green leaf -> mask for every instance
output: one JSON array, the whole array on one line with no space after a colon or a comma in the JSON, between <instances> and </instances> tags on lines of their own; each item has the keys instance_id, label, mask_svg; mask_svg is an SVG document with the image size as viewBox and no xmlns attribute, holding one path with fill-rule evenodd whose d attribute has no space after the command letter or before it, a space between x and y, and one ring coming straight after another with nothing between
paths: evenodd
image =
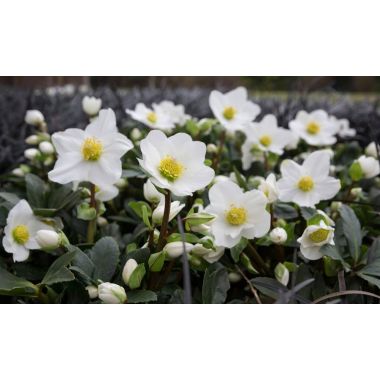
<instances>
[{"instance_id":1,"label":"green leaf","mask_svg":"<svg viewBox=\"0 0 380 380\"><path fill-rule=\"evenodd\" d=\"M150 206L147 202L141 201L133 201L128 204L137 215L142 219L143 217L143 209L145 205L147 215L149 218L152 214L152 211Z\"/></svg>"},{"instance_id":2,"label":"green leaf","mask_svg":"<svg viewBox=\"0 0 380 380\"><path fill-rule=\"evenodd\" d=\"M16 194L12 193L4 192L0 192L0 198L1 198L8 202L12 204L12 206L16 205L20 200L20 199Z\"/></svg>"},{"instance_id":3,"label":"green leaf","mask_svg":"<svg viewBox=\"0 0 380 380\"><path fill-rule=\"evenodd\" d=\"M239 171L237 169L234 165L233 167L233 170L236 177L237 182L239 186L245 190L247 190L247 186L246 182Z\"/></svg>"},{"instance_id":4,"label":"green leaf","mask_svg":"<svg viewBox=\"0 0 380 380\"><path fill-rule=\"evenodd\" d=\"M379 237L375 239L371 246L367 251L368 263L370 263L378 259L380 259L380 237Z\"/></svg>"},{"instance_id":5,"label":"green leaf","mask_svg":"<svg viewBox=\"0 0 380 380\"><path fill-rule=\"evenodd\" d=\"M185 240L186 242L194 244L199 242L199 237L198 237L195 235L190 233L186 233L184 234ZM182 235L179 233L174 233L170 235L168 239L168 243L172 242L181 241L182 241Z\"/></svg>"},{"instance_id":6,"label":"green leaf","mask_svg":"<svg viewBox=\"0 0 380 380\"><path fill-rule=\"evenodd\" d=\"M359 272L357 275L371 284L374 285L380 289L380 279L372 276L366 275L364 273Z\"/></svg>"},{"instance_id":7,"label":"green leaf","mask_svg":"<svg viewBox=\"0 0 380 380\"><path fill-rule=\"evenodd\" d=\"M360 252L362 240L361 227L359 221L354 212L351 208L345 205L341 205L340 212L343 223L343 231L348 243L349 251L356 264L359 260L360 256Z\"/></svg>"},{"instance_id":8,"label":"green leaf","mask_svg":"<svg viewBox=\"0 0 380 380\"><path fill-rule=\"evenodd\" d=\"M87 277L92 278L93 278L93 274L95 269L95 265L94 264L87 254L85 253L77 247L73 246L69 247L70 252L74 252L76 253L73 259L72 264L77 267L84 272Z\"/></svg>"},{"instance_id":9,"label":"green leaf","mask_svg":"<svg viewBox=\"0 0 380 380\"><path fill-rule=\"evenodd\" d=\"M362 179L363 177L363 172L359 163L360 162L355 161L350 167L349 170L349 174L352 180L354 181L358 181Z\"/></svg>"},{"instance_id":10,"label":"green leaf","mask_svg":"<svg viewBox=\"0 0 380 380\"><path fill-rule=\"evenodd\" d=\"M201 213L192 213L187 215L185 219L187 223L191 226L195 226L207 223L215 219L215 216L204 212L199 212Z\"/></svg>"},{"instance_id":11,"label":"green leaf","mask_svg":"<svg viewBox=\"0 0 380 380\"><path fill-rule=\"evenodd\" d=\"M128 286L130 289L134 289L139 288L144 277L146 272L145 268L145 264L142 263L137 266L132 273L128 281Z\"/></svg>"},{"instance_id":12,"label":"green leaf","mask_svg":"<svg viewBox=\"0 0 380 380\"><path fill-rule=\"evenodd\" d=\"M0 295L17 296L36 296L38 293L38 287L32 283L24 279L18 277L12 274L6 270L0 266Z\"/></svg>"},{"instance_id":13,"label":"green leaf","mask_svg":"<svg viewBox=\"0 0 380 380\"><path fill-rule=\"evenodd\" d=\"M275 218L288 219L298 218L298 213L296 209L292 206L288 204L284 203L275 203L273 210Z\"/></svg>"},{"instance_id":14,"label":"green leaf","mask_svg":"<svg viewBox=\"0 0 380 380\"><path fill-rule=\"evenodd\" d=\"M70 270L66 268L70 263L76 255L76 251L72 251L65 254L61 256L56 260L53 263L49 268L47 272L42 280L41 284L49 285L57 283L71 281L75 279L74 274Z\"/></svg>"},{"instance_id":15,"label":"green leaf","mask_svg":"<svg viewBox=\"0 0 380 380\"><path fill-rule=\"evenodd\" d=\"M151 272L160 272L164 264L165 260L165 256L166 256L164 252L158 252L151 255L150 256L148 262L149 268Z\"/></svg>"},{"instance_id":16,"label":"green leaf","mask_svg":"<svg viewBox=\"0 0 380 380\"><path fill-rule=\"evenodd\" d=\"M128 303L143 303L156 302L157 300L157 295L155 292L148 290L135 290L127 292L127 299Z\"/></svg>"},{"instance_id":17,"label":"green leaf","mask_svg":"<svg viewBox=\"0 0 380 380\"><path fill-rule=\"evenodd\" d=\"M149 248L142 248L140 249L134 250L130 252L127 252L127 260L132 258L133 259L137 261L138 264L147 262L150 256L150 252Z\"/></svg>"},{"instance_id":18,"label":"green leaf","mask_svg":"<svg viewBox=\"0 0 380 380\"><path fill-rule=\"evenodd\" d=\"M44 208L45 204L45 197L46 191L45 184L38 176L29 173L25 177L27 196L29 203L33 208Z\"/></svg>"},{"instance_id":19,"label":"green leaf","mask_svg":"<svg viewBox=\"0 0 380 380\"><path fill-rule=\"evenodd\" d=\"M248 243L248 240L244 238L242 238L238 244L232 248L230 249L231 255L232 259L233 257L234 262L238 262L240 257L241 252L245 249Z\"/></svg>"},{"instance_id":20,"label":"green leaf","mask_svg":"<svg viewBox=\"0 0 380 380\"><path fill-rule=\"evenodd\" d=\"M144 206L143 204L142 209L142 219L145 225L150 229L152 228L149 218L148 209L145 204Z\"/></svg>"},{"instance_id":21,"label":"green leaf","mask_svg":"<svg viewBox=\"0 0 380 380\"><path fill-rule=\"evenodd\" d=\"M96 280L101 280L104 282L110 281L115 272L117 265L118 265L120 253L118 245L114 238L110 237L104 237L99 240L89 252L89 256L95 267L93 278Z\"/></svg>"},{"instance_id":22,"label":"green leaf","mask_svg":"<svg viewBox=\"0 0 380 380\"><path fill-rule=\"evenodd\" d=\"M313 217L316 213L316 209L309 207L301 207L300 210L302 217L306 220L307 220Z\"/></svg>"},{"instance_id":23,"label":"green leaf","mask_svg":"<svg viewBox=\"0 0 380 380\"><path fill-rule=\"evenodd\" d=\"M204 304L220 304L224 303L227 297L227 293L230 287L230 284L227 271L225 267L218 263L214 263L207 268L205 272L204 277L202 289L202 299Z\"/></svg>"},{"instance_id":24,"label":"green leaf","mask_svg":"<svg viewBox=\"0 0 380 380\"><path fill-rule=\"evenodd\" d=\"M77 213L77 218L82 220L89 221L90 221L96 218L97 214L97 212L95 208L90 206L90 204L86 202L82 202L82 203L78 205L76 209Z\"/></svg>"}]
</instances>

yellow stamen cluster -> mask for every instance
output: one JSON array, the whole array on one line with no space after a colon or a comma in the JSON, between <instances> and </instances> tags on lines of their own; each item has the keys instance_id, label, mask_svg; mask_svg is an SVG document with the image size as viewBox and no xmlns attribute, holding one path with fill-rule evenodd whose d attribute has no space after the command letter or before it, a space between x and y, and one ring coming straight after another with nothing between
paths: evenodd
<instances>
[{"instance_id":1,"label":"yellow stamen cluster","mask_svg":"<svg viewBox=\"0 0 380 380\"><path fill-rule=\"evenodd\" d=\"M266 147L270 146L272 142L272 140L271 136L267 135L262 135L264 136L261 136L259 140L262 145Z\"/></svg>"},{"instance_id":2,"label":"yellow stamen cluster","mask_svg":"<svg viewBox=\"0 0 380 380\"><path fill-rule=\"evenodd\" d=\"M307 192L311 191L314 187L314 182L311 176L302 176L298 183L298 188L303 191L306 192Z\"/></svg>"},{"instance_id":3,"label":"yellow stamen cluster","mask_svg":"<svg viewBox=\"0 0 380 380\"><path fill-rule=\"evenodd\" d=\"M18 225L12 230L12 234L13 238L17 244L23 245L24 244L29 240L29 230L27 226L25 225Z\"/></svg>"},{"instance_id":4,"label":"yellow stamen cluster","mask_svg":"<svg viewBox=\"0 0 380 380\"><path fill-rule=\"evenodd\" d=\"M316 243L320 243L326 240L330 232L329 230L323 229L321 228L317 230L309 235L309 237L312 241Z\"/></svg>"},{"instance_id":5,"label":"yellow stamen cluster","mask_svg":"<svg viewBox=\"0 0 380 380\"><path fill-rule=\"evenodd\" d=\"M161 175L167 179L168 180L172 182L178 179L182 174L184 170L184 166L171 156L165 156L160 162L158 169Z\"/></svg>"},{"instance_id":6,"label":"yellow stamen cluster","mask_svg":"<svg viewBox=\"0 0 380 380\"><path fill-rule=\"evenodd\" d=\"M224 108L223 115L226 120L230 120L234 119L235 116L237 111L235 107L229 106Z\"/></svg>"},{"instance_id":7,"label":"yellow stamen cluster","mask_svg":"<svg viewBox=\"0 0 380 380\"><path fill-rule=\"evenodd\" d=\"M149 112L147 115L147 120L152 123L153 123L153 124L157 122L157 116L155 112Z\"/></svg>"},{"instance_id":8,"label":"yellow stamen cluster","mask_svg":"<svg viewBox=\"0 0 380 380\"><path fill-rule=\"evenodd\" d=\"M226 213L225 217L228 223L236 226L241 225L245 223L247 219L247 213L245 209L241 207L239 207L231 206L231 207Z\"/></svg>"},{"instance_id":9,"label":"yellow stamen cluster","mask_svg":"<svg viewBox=\"0 0 380 380\"><path fill-rule=\"evenodd\" d=\"M315 135L319 133L321 128L320 127L317 123L313 122L311 122L307 125L306 129L307 133L311 135Z\"/></svg>"},{"instance_id":10,"label":"yellow stamen cluster","mask_svg":"<svg viewBox=\"0 0 380 380\"><path fill-rule=\"evenodd\" d=\"M102 154L103 150L103 145L101 141L96 138L92 137L85 139L82 146L82 153L84 160L89 161L95 161L99 160L99 159Z\"/></svg>"}]
</instances>

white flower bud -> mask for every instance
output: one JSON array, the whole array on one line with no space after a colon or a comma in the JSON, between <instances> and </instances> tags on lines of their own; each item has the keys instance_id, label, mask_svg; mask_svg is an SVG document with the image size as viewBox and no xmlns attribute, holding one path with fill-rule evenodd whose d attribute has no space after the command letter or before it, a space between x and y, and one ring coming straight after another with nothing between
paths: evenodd
<instances>
[{"instance_id":1,"label":"white flower bud","mask_svg":"<svg viewBox=\"0 0 380 380\"><path fill-rule=\"evenodd\" d=\"M362 195L363 192L361 187L354 187L356 188L352 188L350 192L351 195L355 197L360 197L358 196Z\"/></svg>"},{"instance_id":2,"label":"white flower bud","mask_svg":"<svg viewBox=\"0 0 380 380\"><path fill-rule=\"evenodd\" d=\"M24 171L20 168L16 168L12 170L12 174L18 177L24 177L25 175Z\"/></svg>"},{"instance_id":3,"label":"white flower bud","mask_svg":"<svg viewBox=\"0 0 380 380\"><path fill-rule=\"evenodd\" d=\"M52 230L38 230L35 237L37 243L42 249L47 250L53 250L59 247L61 243L61 239L59 234L56 232Z\"/></svg>"},{"instance_id":4,"label":"white flower bud","mask_svg":"<svg viewBox=\"0 0 380 380\"><path fill-rule=\"evenodd\" d=\"M368 179L376 176L380 174L380 168L379 161L376 159L372 157L361 156L358 160L357 162L358 162L362 170L364 178Z\"/></svg>"},{"instance_id":5,"label":"white flower bud","mask_svg":"<svg viewBox=\"0 0 380 380\"><path fill-rule=\"evenodd\" d=\"M39 149L42 153L47 154L53 154L55 151L54 147L51 142L46 141L42 141L39 145Z\"/></svg>"},{"instance_id":6,"label":"white flower bud","mask_svg":"<svg viewBox=\"0 0 380 380\"><path fill-rule=\"evenodd\" d=\"M129 259L125 264L125 265L122 272L122 277L125 284L128 285L129 280L131 275L138 265L138 263L133 259Z\"/></svg>"},{"instance_id":7,"label":"white flower bud","mask_svg":"<svg viewBox=\"0 0 380 380\"><path fill-rule=\"evenodd\" d=\"M159 225L163 222L162 221L164 213L165 205L163 199L155 209L152 214L152 219L154 224ZM175 201L171 203L169 217L169 221L170 221L175 217L176 217L179 212L185 207L185 204L180 204L180 202L179 201Z\"/></svg>"},{"instance_id":8,"label":"white flower bud","mask_svg":"<svg viewBox=\"0 0 380 380\"><path fill-rule=\"evenodd\" d=\"M123 188L127 187L128 183L127 179L125 178L120 178L114 185L120 190L125 189Z\"/></svg>"},{"instance_id":9,"label":"white flower bud","mask_svg":"<svg viewBox=\"0 0 380 380\"><path fill-rule=\"evenodd\" d=\"M82 107L85 113L90 116L94 116L98 114L101 108L102 102L102 100L95 97L93 97L85 96L82 101Z\"/></svg>"},{"instance_id":10,"label":"white flower bud","mask_svg":"<svg viewBox=\"0 0 380 380\"><path fill-rule=\"evenodd\" d=\"M89 295L90 299L94 299L98 297L98 288L96 286L92 285L88 285L87 287L86 285L86 289Z\"/></svg>"},{"instance_id":11,"label":"white flower bud","mask_svg":"<svg viewBox=\"0 0 380 380\"><path fill-rule=\"evenodd\" d=\"M281 263L278 263L274 270L275 276L278 281L286 287L289 281L289 271L286 266Z\"/></svg>"},{"instance_id":12,"label":"white flower bud","mask_svg":"<svg viewBox=\"0 0 380 380\"><path fill-rule=\"evenodd\" d=\"M106 282L101 284L98 287L98 296L104 303L111 304L118 304L125 303L127 299L127 296L124 288L118 285L113 283Z\"/></svg>"},{"instance_id":13,"label":"white flower bud","mask_svg":"<svg viewBox=\"0 0 380 380\"><path fill-rule=\"evenodd\" d=\"M25 118L25 122L28 124L39 127L40 126L43 124L44 124L45 120L43 115L40 111L36 110L28 110L26 113Z\"/></svg>"},{"instance_id":14,"label":"white flower bud","mask_svg":"<svg viewBox=\"0 0 380 380\"><path fill-rule=\"evenodd\" d=\"M27 159L32 160L37 157L40 153L38 149L33 148L29 148L24 151L24 155Z\"/></svg>"},{"instance_id":15,"label":"white flower bud","mask_svg":"<svg viewBox=\"0 0 380 380\"><path fill-rule=\"evenodd\" d=\"M377 158L377 153L376 144L375 142L371 142L365 149L365 154L368 156L372 157Z\"/></svg>"},{"instance_id":16,"label":"white flower bud","mask_svg":"<svg viewBox=\"0 0 380 380\"><path fill-rule=\"evenodd\" d=\"M164 199L164 195L158 191L149 178L143 186L143 189L144 197L148 202L156 204L160 203L160 201Z\"/></svg>"},{"instance_id":17,"label":"white flower bud","mask_svg":"<svg viewBox=\"0 0 380 380\"><path fill-rule=\"evenodd\" d=\"M142 136L142 135L141 131L137 128L133 128L131 132L130 136L132 140L139 140Z\"/></svg>"},{"instance_id":18,"label":"white flower bud","mask_svg":"<svg viewBox=\"0 0 380 380\"><path fill-rule=\"evenodd\" d=\"M166 252L169 258L174 259L181 256L183 253L183 242L181 241L177 241L175 242L167 243L163 250L164 251ZM194 247L192 244L185 242L185 247L186 253L189 253Z\"/></svg>"},{"instance_id":19,"label":"white flower bud","mask_svg":"<svg viewBox=\"0 0 380 380\"><path fill-rule=\"evenodd\" d=\"M335 201L331 203L331 210L333 211L337 211L341 208L342 204L342 202L336 201Z\"/></svg>"},{"instance_id":20,"label":"white flower bud","mask_svg":"<svg viewBox=\"0 0 380 380\"><path fill-rule=\"evenodd\" d=\"M216 145L211 143L207 145L207 152L210 153L216 153L218 149Z\"/></svg>"},{"instance_id":21,"label":"white flower bud","mask_svg":"<svg viewBox=\"0 0 380 380\"><path fill-rule=\"evenodd\" d=\"M234 272L230 272L228 275L228 276L230 283L236 283L240 281L241 281L242 277L239 273Z\"/></svg>"},{"instance_id":22,"label":"white flower bud","mask_svg":"<svg viewBox=\"0 0 380 380\"><path fill-rule=\"evenodd\" d=\"M108 223L107 219L101 216L100 215L97 219L97 224L99 227L103 227L107 225Z\"/></svg>"},{"instance_id":23,"label":"white flower bud","mask_svg":"<svg viewBox=\"0 0 380 380\"><path fill-rule=\"evenodd\" d=\"M271 231L269 236L270 236L271 241L276 244L282 244L286 242L287 238L287 234L286 230L280 227L276 227Z\"/></svg>"},{"instance_id":24,"label":"white flower bud","mask_svg":"<svg viewBox=\"0 0 380 380\"><path fill-rule=\"evenodd\" d=\"M28 136L25 140L25 142L29 145L37 145L39 143L40 139L37 135L32 135Z\"/></svg>"}]
</instances>

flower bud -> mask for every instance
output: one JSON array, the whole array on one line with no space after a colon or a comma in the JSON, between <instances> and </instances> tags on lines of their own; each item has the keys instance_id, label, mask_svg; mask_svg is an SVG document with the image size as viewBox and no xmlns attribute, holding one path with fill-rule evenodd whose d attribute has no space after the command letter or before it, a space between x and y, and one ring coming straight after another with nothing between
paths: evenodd
<instances>
[{"instance_id":1,"label":"flower bud","mask_svg":"<svg viewBox=\"0 0 380 380\"><path fill-rule=\"evenodd\" d=\"M184 248L183 246L183 242L181 241L177 241L175 242L167 243L163 250L166 252L169 258L174 259L181 256L183 253ZM185 247L186 253L189 253L194 247L192 244L185 242Z\"/></svg>"},{"instance_id":2,"label":"flower bud","mask_svg":"<svg viewBox=\"0 0 380 380\"><path fill-rule=\"evenodd\" d=\"M276 244L282 244L286 242L287 238L287 234L286 230L280 227L276 227L271 231L269 236L270 236L271 241Z\"/></svg>"},{"instance_id":3,"label":"flower bud","mask_svg":"<svg viewBox=\"0 0 380 380\"><path fill-rule=\"evenodd\" d=\"M207 152L210 153L216 153L218 149L216 145L211 143L207 145Z\"/></svg>"},{"instance_id":4,"label":"flower bud","mask_svg":"<svg viewBox=\"0 0 380 380\"><path fill-rule=\"evenodd\" d=\"M41 230L37 231L35 239L39 246L44 250L49 250L47 251L53 250L59 247L61 243L61 239L60 235L56 232L52 230Z\"/></svg>"},{"instance_id":5,"label":"flower bud","mask_svg":"<svg viewBox=\"0 0 380 380\"><path fill-rule=\"evenodd\" d=\"M131 139L135 141L141 139L142 135L141 131L137 128L133 128L130 134Z\"/></svg>"},{"instance_id":6,"label":"flower bud","mask_svg":"<svg viewBox=\"0 0 380 380\"><path fill-rule=\"evenodd\" d=\"M101 283L98 287L98 296L104 303L111 304L121 304L126 302L127 300L127 296L124 288L118 285L113 283L105 282L106 283Z\"/></svg>"},{"instance_id":7,"label":"flower bud","mask_svg":"<svg viewBox=\"0 0 380 380\"><path fill-rule=\"evenodd\" d=\"M341 208L342 204L342 202L336 201L335 201L331 203L331 210L333 211L337 211Z\"/></svg>"},{"instance_id":8,"label":"flower bud","mask_svg":"<svg viewBox=\"0 0 380 380\"><path fill-rule=\"evenodd\" d=\"M108 223L107 219L101 216L98 216L97 220L97 224L99 227L103 227L107 225L108 225Z\"/></svg>"},{"instance_id":9,"label":"flower bud","mask_svg":"<svg viewBox=\"0 0 380 380\"><path fill-rule=\"evenodd\" d=\"M354 187L356 188L352 188L350 192L350 194L354 197L358 197L362 195L362 188L360 187Z\"/></svg>"},{"instance_id":10,"label":"flower bud","mask_svg":"<svg viewBox=\"0 0 380 380\"><path fill-rule=\"evenodd\" d=\"M128 285L129 279L134 270L137 268L138 264L135 259L128 259L123 269L122 273L122 277L125 284Z\"/></svg>"},{"instance_id":11,"label":"flower bud","mask_svg":"<svg viewBox=\"0 0 380 380\"><path fill-rule=\"evenodd\" d=\"M127 187L128 183L128 180L125 178L120 178L114 185L120 190L121 190Z\"/></svg>"},{"instance_id":12,"label":"flower bud","mask_svg":"<svg viewBox=\"0 0 380 380\"><path fill-rule=\"evenodd\" d=\"M156 204L160 203L160 201L164 199L164 195L158 191L149 178L143 186L143 189L144 197L148 202Z\"/></svg>"},{"instance_id":13,"label":"flower bud","mask_svg":"<svg viewBox=\"0 0 380 380\"><path fill-rule=\"evenodd\" d=\"M40 111L36 110L28 110L26 113L25 117L25 121L26 123L34 126L39 127L45 123L45 120L43 115Z\"/></svg>"},{"instance_id":14,"label":"flower bud","mask_svg":"<svg viewBox=\"0 0 380 380\"><path fill-rule=\"evenodd\" d=\"M98 98L94 97L85 96L82 101L82 107L85 113L89 116L94 116L98 114L101 108L102 102L102 100Z\"/></svg>"},{"instance_id":15,"label":"flower bud","mask_svg":"<svg viewBox=\"0 0 380 380\"><path fill-rule=\"evenodd\" d=\"M24 155L27 159L32 160L38 156L40 155L40 151L34 148L29 148L24 151Z\"/></svg>"},{"instance_id":16,"label":"flower bud","mask_svg":"<svg viewBox=\"0 0 380 380\"><path fill-rule=\"evenodd\" d=\"M278 281L286 287L289 281L289 271L286 266L281 263L278 263L274 270L275 276Z\"/></svg>"},{"instance_id":17,"label":"flower bud","mask_svg":"<svg viewBox=\"0 0 380 380\"><path fill-rule=\"evenodd\" d=\"M160 203L155 209L152 214L152 219L154 224L159 225L163 222L162 221L164 213L165 205L164 206L164 201L161 201ZM185 207L185 204L180 204L180 202L179 201L175 201L171 203L169 217L169 221L170 221L175 217L176 217L179 212Z\"/></svg>"},{"instance_id":18,"label":"flower bud","mask_svg":"<svg viewBox=\"0 0 380 380\"><path fill-rule=\"evenodd\" d=\"M239 273L234 272L230 272L228 275L228 276L230 283L236 283L240 281L241 281L242 277Z\"/></svg>"},{"instance_id":19,"label":"flower bud","mask_svg":"<svg viewBox=\"0 0 380 380\"><path fill-rule=\"evenodd\" d=\"M18 177L24 177L25 175L24 171L20 168L16 168L12 170L12 174Z\"/></svg>"},{"instance_id":20,"label":"flower bud","mask_svg":"<svg viewBox=\"0 0 380 380\"><path fill-rule=\"evenodd\" d=\"M368 179L379 175L380 173L380 165L378 160L372 157L361 156L357 161L359 164L361 168L364 178Z\"/></svg>"},{"instance_id":21,"label":"flower bud","mask_svg":"<svg viewBox=\"0 0 380 380\"><path fill-rule=\"evenodd\" d=\"M46 141L42 141L39 145L39 149L42 153L47 154L53 154L55 151L54 147L51 142Z\"/></svg>"},{"instance_id":22,"label":"flower bud","mask_svg":"<svg viewBox=\"0 0 380 380\"><path fill-rule=\"evenodd\" d=\"M371 142L365 149L365 154L368 156L375 158L377 158L377 151L376 144L375 142Z\"/></svg>"},{"instance_id":23,"label":"flower bud","mask_svg":"<svg viewBox=\"0 0 380 380\"><path fill-rule=\"evenodd\" d=\"M36 135L32 135L28 136L25 140L25 142L29 145L36 145L38 144L40 140L38 136Z\"/></svg>"},{"instance_id":24,"label":"flower bud","mask_svg":"<svg viewBox=\"0 0 380 380\"><path fill-rule=\"evenodd\" d=\"M94 299L98 297L98 288L96 286L92 285L88 285L87 287L86 285L86 289L89 295L90 299Z\"/></svg>"}]
</instances>

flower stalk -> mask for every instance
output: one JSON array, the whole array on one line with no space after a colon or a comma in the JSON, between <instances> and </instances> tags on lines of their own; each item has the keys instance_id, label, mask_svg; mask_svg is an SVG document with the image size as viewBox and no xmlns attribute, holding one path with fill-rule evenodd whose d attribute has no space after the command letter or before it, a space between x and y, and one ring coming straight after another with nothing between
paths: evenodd
<instances>
[{"instance_id":1,"label":"flower stalk","mask_svg":"<svg viewBox=\"0 0 380 380\"><path fill-rule=\"evenodd\" d=\"M165 194L165 201L164 212L161 227L158 243L158 248L157 246L158 252L162 250L165 244L166 240L168 225L169 218L170 214L171 200L171 192L168 190Z\"/></svg>"}]
</instances>

